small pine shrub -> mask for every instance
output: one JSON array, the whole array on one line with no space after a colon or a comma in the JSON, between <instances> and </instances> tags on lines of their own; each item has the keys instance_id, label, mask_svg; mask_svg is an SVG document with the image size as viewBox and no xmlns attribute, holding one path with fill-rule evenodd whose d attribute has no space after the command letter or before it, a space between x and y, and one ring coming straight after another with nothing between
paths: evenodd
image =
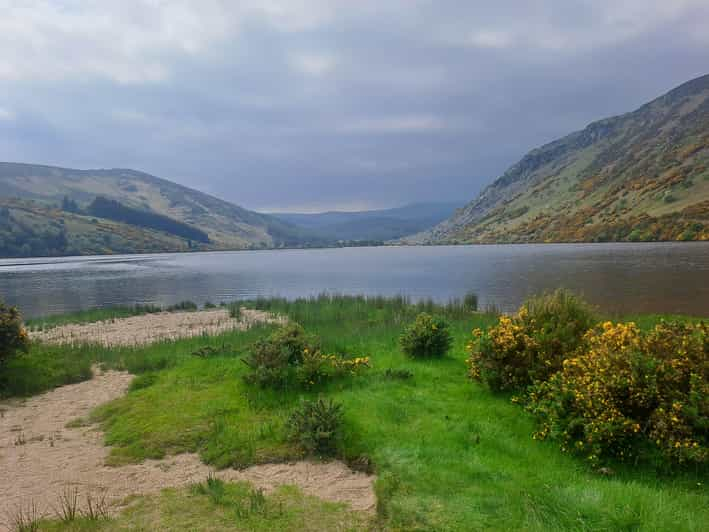
<instances>
[{"instance_id":1,"label":"small pine shrub","mask_svg":"<svg viewBox=\"0 0 709 532\"><path fill-rule=\"evenodd\" d=\"M448 323L440 317L436 317L426 313L421 313L416 317L415 321L406 328L400 339L400 344L403 352L407 355L414 358L430 358L443 357L449 350L452 344L452 337L448 329Z\"/></svg>"},{"instance_id":2,"label":"small pine shrub","mask_svg":"<svg viewBox=\"0 0 709 532\"><path fill-rule=\"evenodd\" d=\"M7 306L0 300L0 367L7 360L19 351L26 352L29 345L29 341L27 333L23 325L20 313L16 307Z\"/></svg>"},{"instance_id":3,"label":"small pine shrub","mask_svg":"<svg viewBox=\"0 0 709 532\"><path fill-rule=\"evenodd\" d=\"M573 355L582 343L584 335L597 322L594 313L586 303L576 296L564 290L558 290L552 293L531 298L523 304L514 316L501 316L497 325L483 332L479 329L473 331L473 340L468 346L470 356L468 360L471 377L486 383L493 390L519 391L536 382L544 381L561 368L564 359Z\"/></svg>"},{"instance_id":4,"label":"small pine shrub","mask_svg":"<svg viewBox=\"0 0 709 532\"><path fill-rule=\"evenodd\" d=\"M335 453L341 436L343 420L342 405L320 399L316 401L303 401L299 408L292 413L287 424L288 432L290 440L298 445L302 451L309 455L330 456Z\"/></svg>"},{"instance_id":5,"label":"small pine shrub","mask_svg":"<svg viewBox=\"0 0 709 532\"><path fill-rule=\"evenodd\" d=\"M562 449L583 455L593 463L607 457L623 460L644 459L660 465L673 464L707 464L709 457L709 330L705 324L659 323L652 332L642 333L634 323L608 323L589 331L585 338L585 348L576 355L565 360L562 369L547 381L532 387L527 408L540 420L540 428L535 438L552 437L561 441Z\"/></svg>"}]
</instances>

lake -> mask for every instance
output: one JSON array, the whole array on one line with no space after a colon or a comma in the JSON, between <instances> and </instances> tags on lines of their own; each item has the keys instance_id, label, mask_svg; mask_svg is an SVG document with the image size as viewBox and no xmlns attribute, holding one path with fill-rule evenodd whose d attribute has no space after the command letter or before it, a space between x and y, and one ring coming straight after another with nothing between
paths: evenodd
<instances>
[{"instance_id":1,"label":"lake","mask_svg":"<svg viewBox=\"0 0 709 532\"><path fill-rule=\"evenodd\" d=\"M563 286L578 292L605 311L622 313L641 312L684 313L709 317L709 243L615 243L611 244L563 244L348 248L301 250L279 250L0 260L0 296L7 302L19 306L27 318L83 309L140 303L166 305L184 300L220 302L262 296L282 296L291 298L322 293L409 295L412 299L427 298L442 302L470 291L477 293L482 307L493 304L505 311L514 310L527 295Z\"/></svg>"}]
</instances>

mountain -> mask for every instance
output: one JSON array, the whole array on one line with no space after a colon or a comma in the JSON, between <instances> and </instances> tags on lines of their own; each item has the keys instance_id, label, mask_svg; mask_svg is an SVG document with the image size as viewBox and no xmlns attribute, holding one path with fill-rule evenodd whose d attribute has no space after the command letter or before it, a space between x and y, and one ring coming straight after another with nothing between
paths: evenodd
<instances>
[{"instance_id":1,"label":"mountain","mask_svg":"<svg viewBox=\"0 0 709 532\"><path fill-rule=\"evenodd\" d=\"M295 213L274 213L273 216L293 225L315 232L325 238L341 241L384 241L396 239L419 232L432 227L449 217L462 203L417 203L390 209L351 212L335 211L311 214Z\"/></svg>"},{"instance_id":2,"label":"mountain","mask_svg":"<svg viewBox=\"0 0 709 532\"><path fill-rule=\"evenodd\" d=\"M442 243L641 241L672 240L709 240L709 74L688 82L632 112L592 123L584 129L531 151L479 194L476 199L430 231L411 238L409 242Z\"/></svg>"},{"instance_id":3,"label":"mountain","mask_svg":"<svg viewBox=\"0 0 709 532\"><path fill-rule=\"evenodd\" d=\"M327 244L324 239L308 231L267 215L247 210L209 195L145 173L126 169L79 170L39 165L0 162L0 256L35 254L40 249L43 255L157 251L208 250L307 246Z\"/></svg>"}]
</instances>

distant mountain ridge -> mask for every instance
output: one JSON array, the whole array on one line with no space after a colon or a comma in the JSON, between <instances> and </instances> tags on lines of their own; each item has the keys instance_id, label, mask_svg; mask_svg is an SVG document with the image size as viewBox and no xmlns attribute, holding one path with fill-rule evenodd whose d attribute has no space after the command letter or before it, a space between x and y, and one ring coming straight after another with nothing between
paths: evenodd
<instances>
[{"instance_id":1,"label":"distant mountain ridge","mask_svg":"<svg viewBox=\"0 0 709 532\"><path fill-rule=\"evenodd\" d=\"M119 248L112 247L109 240L103 248L90 238L91 243L70 231L65 224L61 233L74 243L71 251L81 253L112 252L131 252L130 235L135 236L135 250L146 250L145 242L151 242L147 249L154 251L180 251L188 249L243 249L321 245L326 243L322 238L273 217L245 209L202 192L138 171L126 169L79 170L42 165L1 162L0 167L0 207L7 209L0 225L0 244L11 240L13 249L24 244L23 239L54 239L41 229L43 225L51 229L55 222L72 220L73 231L83 232L93 225L90 233L96 237L95 223L88 223L97 216L96 212L89 212L88 208L98 197L117 202L127 211L153 213L156 221L161 215L166 228L170 219L194 229L194 235L207 234L208 238L175 238L175 234L160 236L161 231L136 226L115 219L105 227L112 227L127 238L116 238L122 242ZM65 200L78 205L80 212L66 213L60 209ZM182 235L190 235L189 231L183 228Z\"/></svg>"},{"instance_id":2,"label":"distant mountain ridge","mask_svg":"<svg viewBox=\"0 0 709 532\"><path fill-rule=\"evenodd\" d=\"M456 208L462 207L462 203L450 202L421 202L388 209L361 211L333 211L309 214L303 213L272 213L271 215L286 222L315 232L324 238L340 241L389 241L419 232L434 226L452 215Z\"/></svg>"},{"instance_id":3,"label":"distant mountain ridge","mask_svg":"<svg viewBox=\"0 0 709 532\"><path fill-rule=\"evenodd\" d=\"M430 230L406 240L412 243L578 242L591 241L685 240L709 240L709 74L688 82L630 113L597 121L581 130L531 151L453 216Z\"/></svg>"}]
</instances>

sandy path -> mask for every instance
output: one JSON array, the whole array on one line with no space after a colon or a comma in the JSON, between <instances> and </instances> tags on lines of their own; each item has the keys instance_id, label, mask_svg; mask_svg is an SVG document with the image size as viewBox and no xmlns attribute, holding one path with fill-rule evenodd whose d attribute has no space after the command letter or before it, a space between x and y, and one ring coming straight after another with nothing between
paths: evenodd
<instances>
[{"instance_id":1,"label":"sandy path","mask_svg":"<svg viewBox=\"0 0 709 532\"><path fill-rule=\"evenodd\" d=\"M58 504L58 498L67 488L78 489L80 504L84 505L86 494L104 494L115 510L119 508L120 501L129 495L154 493L166 487L176 487L204 481L211 472L226 480L246 480L267 491L284 484L296 484L306 493L328 500L349 503L353 509L371 511L374 507L373 477L352 471L339 461L325 464L305 462L253 466L242 471L230 470L216 472L202 463L196 454L185 454L123 467L105 467L104 461L111 449L103 445L103 434L94 427L66 428L67 423L80 417L86 417L93 408L125 393L132 376L124 372L109 371L102 373L98 372L93 379L77 384L64 386L22 402L0 402L0 530L5 529L18 508L34 503L41 514L54 514Z\"/></svg>"},{"instance_id":2,"label":"sandy path","mask_svg":"<svg viewBox=\"0 0 709 532\"><path fill-rule=\"evenodd\" d=\"M159 341L174 340L180 338L198 336L204 334L214 335L237 329L245 329L256 323L282 323L284 318L274 316L265 312L251 309L242 309L241 319L231 318L227 309L216 309L193 312L165 312L89 323L69 324L43 330L30 331L30 338L41 342L61 344L83 344L90 343L111 346L128 346L145 345Z\"/></svg>"}]
</instances>

